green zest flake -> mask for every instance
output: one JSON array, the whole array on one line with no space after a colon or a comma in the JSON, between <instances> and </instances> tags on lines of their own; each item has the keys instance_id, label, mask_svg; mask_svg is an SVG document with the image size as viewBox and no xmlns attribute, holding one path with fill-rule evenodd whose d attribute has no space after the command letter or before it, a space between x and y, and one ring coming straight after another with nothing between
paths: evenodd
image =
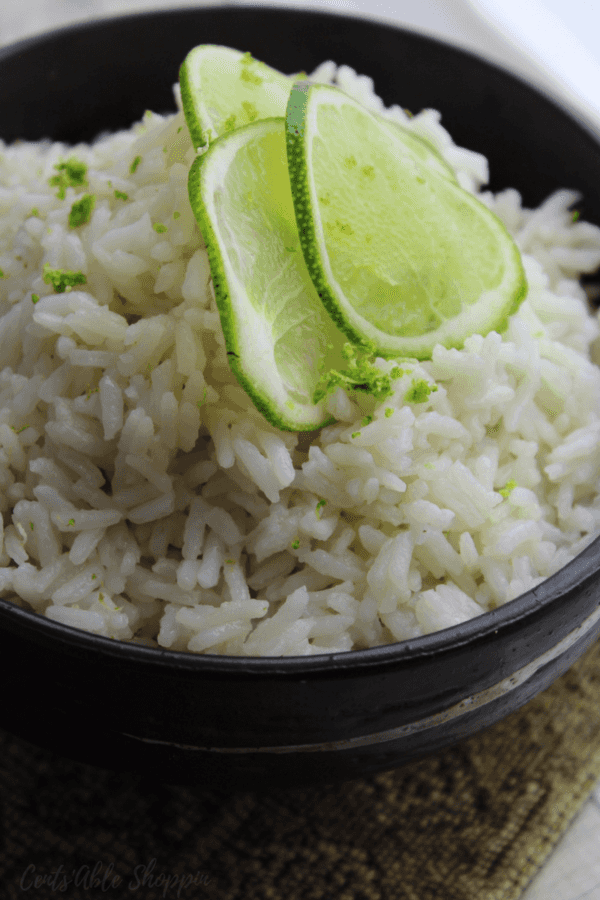
<instances>
[{"instance_id":1,"label":"green zest flake","mask_svg":"<svg viewBox=\"0 0 600 900\"><path fill-rule=\"evenodd\" d=\"M86 278L83 273L66 270L54 269L47 263L44 267L44 272L43 279L45 283L51 285L56 293L61 293L70 291L74 286L86 284Z\"/></svg>"},{"instance_id":2,"label":"green zest flake","mask_svg":"<svg viewBox=\"0 0 600 900\"><path fill-rule=\"evenodd\" d=\"M30 213L30 217L39 217L39 212L37 208L33 208Z\"/></svg>"},{"instance_id":3,"label":"green zest flake","mask_svg":"<svg viewBox=\"0 0 600 900\"><path fill-rule=\"evenodd\" d=\"M580 212L576 210L576 211L573 212L572 217L572 221L573 223L577 222L580 217Z\"/></svg>"},{"instance_id":4,"label":"green zest flake","mask_svg":"<svg viewBox=\"0 0 600 900\"><path fill-rule=\"evenodd\" d=\"M241 71L240 76L242 80L254 85L259 85L263 83L263 78L249 71L248 66L253 62L253 58L249 51L243 55L240 61L241 65Z\"/></svg>"},{"instance_id":5,"label":"green zest flake","mask_svg":"<svg viewBox=\"0 0 600 900\"><path fill-rule=\"evenodd\" d=\"M297 538L292 542L291 546L294 550L298 549L300 545L300 540Z\"/></svg>"},{"instance_id":6,"label":"green zest flake","mask_svg":"<svg viewBox=\"0 0 600 900\"><path fill-rule=\"evenodd\" d=\"M347 390L359 391L373 395L376 399L381 401L393 393L392 382L406 373L398 367L394 367L389 374L382 371L374 365L375 353L375 346L371 343L366 343L364 348L358 348L350 343L345 343L343 349L342 354L348 362L348 368L343 371L332 369L321 376L313 396L313 402L318 403L330 393L334 392L339 386Z\"/></svg>"},{"instance_id":7,"label":"green zest flake","mask_svg":"<svg viewBox=\"0 0 600 900\"><path fill-rule=\"evenodd\" d=\"M223 126L224 132L229 132L235 129L236 118L237 118L235 114L231 114L225 121Z\"/></svg>"},{"instance_id":8,"label":"green zest flake","mask_svg":"<svg viewBox=\"0 0 600 900\"><path fill-rule=\"evenodd\" d=\"M127 194L124 192L115 189L114 194L115 198L121 200L126 201L129 199Z\"/></svg>"},{"instance_id":9,"label":"green zest flake","mask_svg":"<svg viewBox=\"0 0 600 900\"><path fill-rule=\"evenodd\" d=\"M34 523L32 522L30 522L29 525L32 532L34 531Z\"/></svg>"},{"instance_id":10,"label":"green zest flake","mask_svg":"<svg viewBox=\"0 0 600 900\"><path fill-rule=\"evenodd\" d=\"M322 508L326 505L327 501L324 499L322 499L317 503L315 512L316 512L317 519L319 519L320 521L321 516L321 512Z\"/></svg>"},{"instance_id":11,"label":"green zest flake","mask_svg":"<svg viewBox=\"0 0 600 900\"><path fill-rule=\"evenodd\" d=\"M249 122L254 121L258 116L258 112L257 108L255 104L248 101L243 101L241 105L248 118Z\"/></svg>"},{"instance_id":12,"label":"green zest flake","mask_svg":"<svg viewBox=\"0 0 600 900\"><path fill-rule=\"evenodd\" d=\"M411 387L407 392L404 397L405 402L412 403L422 403L427 401L431 393L437 391L437 386L432 386L428 384L428 382L422 379L421 380L413 379Z\"/></svg>"},{"instance_id":13,"label":"green zest flake","mask_svg":"<svg viewBox=\"0 0 600 900\"><path fill-rule=\"evenodd\" d=\"M361 421L361 426L366 426L372 422L373 418L371 415L365 415Z\"/></svg>"},{"instance_id":14,"label":"green zest flake","mask_svg":"<svg viewBox=\"0 0 600 900\"><path fill-rule=\"evenodd\" d=\"M66 195L66 189L69 187L77 187L84 186L87 182L86 180L87 168L86 164L74 157L69 158L71 159L53 166L58 173L56 176L52 176L49 180L50 187L58 187L57 198L64 199Z\"/></svg>"},{"instance_id":15,"label":"green zest flake","mask_svg":"<svg viewBox=\"0 0 600 900\"><path fill-rule=\"evenodd\" d=\"M33 293L31 298L33 303L36 304L39 300L40 298L38 294Z\"/></svg>"},{"instance_id":16,"label":"green zest flake","mask_svg":"<svg viewBox=\"0 0 600 900\"><path fill-rule=\"evenodd\" d=\"M361 436L361 432L359 431L351 434L352 439L354 439Z\"/></svg>"},{"instance_id":17,"label":"green zest flake","mask_svg":"<svg viewBox=\"0 0 600 900\"><path fill-rule=\"evenodd\" d=\"M513 480L509 480L504 488L500 489L498 492L503 498L508 498L511 493L517 486L517 482Z\"/></svg>"},{"instance_id":18,"label":"green zest flake","mask_svg":"<svg viewBox=\"0 0 600 900\"><path fill-rule=\"evenodd\" d=\"M225 562L228 565L233 565L235 564L235 560L231 559L226 559Z\"/></svg>"},{"instance_id":19,"label":"green zest flake","mask_svg":"<svg viewBox=\"0 0 600 900\"><path fill-rule=\"evenodd\" d=\"M90 194L85 194L81 199L73 204L69 216L69 227L76 228L88 223L96 200L95 196Z\"/></svg>"},{"instance_id":20,"label":"green zest flake","mask_svg":"<svg viewBox=\"0 0 600 900\"><path fill-rule=\"evenodd\" d=\"M27 429L30 426L26 424L17 429L13 426L10 426L11 428L17 435L21 433Z\"/></svg>"},{"instance_id":21,"label":"green zest flake","mask_svg":"<svg viewBox=\"0 0 600 900\"><path fill-rule=\"evenodd\" d=\"M142 160L142 157L138 155L133 161L130 167L130 173L133 174L135 173L138 167Z\"/></svg>"},{"instance_id":22,"label":"green zest flake","mask_svg":"<svg viewBox=\"0 0 600 900\"><path fill-rule=\"evenodd\" d=\"M164 233L168 230L167 226L161 223L154 223L153 226L154 230L158 233Z\"/></svg>"},{"instance_id":23,"label":"green zest flake","mask_svg":"<svg viewBox=\"0 0 600 900\"><path fill-rule=\"evenodd\" d=\"M4 278L5 276L5 275L4 271L0 269L0 278Z\"/></svg>"},{"instance_id":24,"label":"green zest flake","mask_svg":"<svg viewBox=\"0 0 600 900\"><path fill-rule=\"evenodd\" d=\"M262 84L263 79L259 76L249 71L245 68L243 68L240 75L241 79L249 83L254 85L258 85Z\"/></svg>"},{"instance_id":25,"label":"green zest flake","mask_svg":"<svg viewBox=\"0 0 600 900\"><path fill-rule=\"evenodd\" d=\"M173 214L173 219L176 220L180 218L181 214L179 211L175 211Z\"/></svg>"},{"instance_id":26,"label":"green zest flake","mask_svg":"<svg viewBox=\"0 0 600 900\"><path fill-rule=\"evenodd\" d=\"M74 518L71 518L68 522L67 524L70 526L74 526L75 525L75 521Z\"/></svg>"},{"instance_id":27,"label":"green zest flake","mask_svg":"<svg viewBox=\"0 0 600 900\"><path fill-rule=\"evenodd\" d=\"M395 410L391 407L387 407L384 414L385 418L389 418L393 415L394 411Z\"/></svg>"}]
</instances>

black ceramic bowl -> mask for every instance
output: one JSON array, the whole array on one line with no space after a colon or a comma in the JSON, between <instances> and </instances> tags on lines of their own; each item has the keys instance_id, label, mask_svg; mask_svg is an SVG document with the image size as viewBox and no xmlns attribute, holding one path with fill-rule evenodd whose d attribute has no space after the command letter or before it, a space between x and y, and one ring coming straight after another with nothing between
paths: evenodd
<instances>
[{"instance_id":1,"label":"black ceramic bowl","mask_svg":"<svg viewBox=\"0 0 600 900\"><path fill-rule=\"evenodd\" d=\"M595 541L574 561L542 585L493 612L434 635L371 650L314 657L253 659L190 655L123 644L64 627L0 600L0 681L4 685L0 725L31 741L96 765L130 769L164 781L189 781L253 786L351 778L404 763L491 725L548 686L595 640L600 630L600 541ZM345 16L255 7L206 7L108 20L49 34L0 51L0 136L7 140L50 137L71 142L93 138L99 131L128 127L148 108L163 112L173 108L171 88L186 52L201 42L224 44L246 50L283 71L309 70L329 58L371 75L383 99L412 109L437 108L456 142L484 153L490 160L493 188L518 187L527 205L536 205L555 189L568 186L582 191L584 217L600 225L600 136L571 113L507 73L467 53L400 29Z\"/></svg>"}]
</instances>

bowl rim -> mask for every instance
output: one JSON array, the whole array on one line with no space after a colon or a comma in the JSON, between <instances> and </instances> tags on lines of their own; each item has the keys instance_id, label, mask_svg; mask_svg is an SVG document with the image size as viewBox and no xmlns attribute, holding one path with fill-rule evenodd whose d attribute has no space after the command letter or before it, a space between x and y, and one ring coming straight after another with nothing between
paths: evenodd
<instances>
[{"instance_id":1,"label":"bowl rim","mask_svg":"<svg viewBox=\"0 0 600 900\"><path fill-rule=\"evenodd\" d=\"M468 644L484 642L492 635L511 630L538 615L553 604L569 603L564 594L585 585L600 570L600 534L572 560L540 584L501 606L459 624L426 635L370 648L304 656L274 656L254 657L201 654L116 640L56 622L33 610L25 609L0 596L0 623L39 642L71 651L111 658L128 663L140 663L153 668L266 676L275 674L299 677L318 673L341 674L434 656L442 656ZM0 48L0 67L15 56L62 38L101 28L113 28L136 19L148 20L176 16L188 16L247 10L265 16L314 17L331 22L335 19L364 23L388 31L398 32L418 41L443 48L445 52L469 58L487 69L495 70L502 79L512 80L552 105L572 121L600 146L600 128L564 97L556 97L542 86L531 84L522 76L472 50L444 40L438 36L389 21L320 8L304 9L244 2L223 4L216 1L200 6L179 6L95 17L84 21L77 21L26 37Z\"/></svg>"}]
</instances>

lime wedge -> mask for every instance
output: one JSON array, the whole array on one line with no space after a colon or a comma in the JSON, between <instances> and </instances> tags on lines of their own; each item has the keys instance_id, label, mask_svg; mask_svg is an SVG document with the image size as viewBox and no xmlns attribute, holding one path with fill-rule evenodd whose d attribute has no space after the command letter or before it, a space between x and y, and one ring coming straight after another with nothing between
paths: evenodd
<instances>
[{"instance_id":1,"label":"lime wedge","mask_svg":"<svg viewBox=\"0 0 600 900\"><path fill-rule=\"evenodd\" d=\"M518 248L498 218L479 201L423 158L419 159L401 131L332 86L296 82L287 106L286 139L291 188L301 244L308 269L322 301L339 328L356 344L372 341L381 355L429 359L436 344L459 348L470 334L501 331L526 294L527 286Z\"/></svg>"},{"instance_id":2,"label":"lime wedge","mask_svg":"<svg viewBox=\"0 0 600 900\"><path fill-rule=\"evenodd\" d=\"M252 58L250 54L219 45L204 44L196 47L187 55L180 69L180 83L182 100L186 121L195 147L203 146L222 134L256 120L276 116L285 116L286 106L294 80L263 63Z\"/></svg>"},{"instance_id":3,"label":"lime wedge","mask_svg":"<svg viewBox=\"0 0 600 900\"><path fill-rule=\"evenodd\" d=\"M313 430L331 421L323 402L312 402L322 371L345 366L342 351L345 338L330 319L315 290L304 261L297 232L286 161L284 117L258 121L218 138L193 164L189 176L189 200L207 246L216 297L231 369L265 419L280 429L303 431Z\"/></svg>"}]
</instances>

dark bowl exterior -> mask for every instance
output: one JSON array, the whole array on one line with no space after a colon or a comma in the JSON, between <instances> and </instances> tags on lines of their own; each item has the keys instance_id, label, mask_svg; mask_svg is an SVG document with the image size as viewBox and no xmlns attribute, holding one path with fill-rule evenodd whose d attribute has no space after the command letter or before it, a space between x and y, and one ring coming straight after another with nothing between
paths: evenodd
<instances>
[{"instance_id":1,"label":"dark bowl exterior","mask_svg":"<svg viewBox=\"0 0 600 900\"><path fill-rule=\"evenodd\" d=\"M0 600L0 674L10 687L3 698L0 725L38 744L101 767L128 769L162 781L245 786L304 783L345 779L396 766L434 751L492 724L545 688L571 665L600 634L600 538L550 580L500 609L443 632L388 647L319 657L250 659L184 654L119 643L61 626ZM371 76L384 101L417 110L426 107L442 110L443 122L456 141L489 157L493 190L516 185L530 207L559 187L575 188L583 194L583 217L600 225L600 136L588 125L518 79L472 55L399 28L345 16L269 8L235 6L148 13L72 27L0 51L0 135L4 140L52 138L72 142L91 139L100 132L127 127L148 108L163 112L174 109L171 88L184 55L198 43L220 43L240 48L284 71L309 70L325 59L343 62Z\"/></svg>"}]
</instances>

